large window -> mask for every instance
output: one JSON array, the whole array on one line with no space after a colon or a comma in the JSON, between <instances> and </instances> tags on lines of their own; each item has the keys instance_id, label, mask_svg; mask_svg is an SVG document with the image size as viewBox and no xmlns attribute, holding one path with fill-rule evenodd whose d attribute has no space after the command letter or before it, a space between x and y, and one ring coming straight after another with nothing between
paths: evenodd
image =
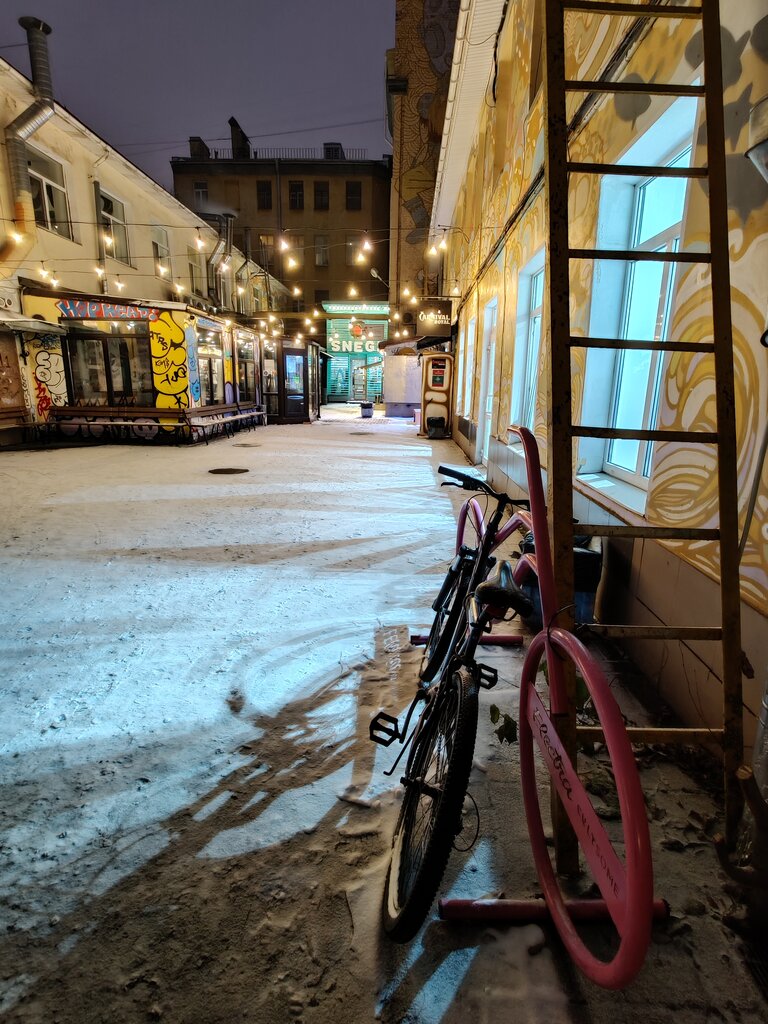
<instances>
[{"instance_id":1,"label":"large window","mask_svg":"<svg viewBox=\"0 0 768 1024\"><path fill-rule=\"evenodd\" d=\"M314 209L317 211L329 211L329 181L314 181Z\"/></svg>"},{"instance_id":2,"label":"large window","mask_svg":"<svg viewBox=\"0 0 768 1024\"><path fill-rule=\"evenodd\" d=\"M304 185L303 181L289 181L289 208L292 210L304 210Z\"/></svg>"},{"instance_id":3,"label":"large window","mask_svg":"<svg viewBox=\"0 0 768 1024\"><path fill-rule=\"evenodd\" d=\"M134 328L107 336L70 337L67 341L67 351L74 401L90 404L115 406L122 405L154 406L154 393L152 383L152 369L148 337L143 326L137 324Z\"/></svg>"},{"instance_id":4,"label":"large window","mask_svg":"<svg viewBox=\"0 0 768 1024\"><path fill-rule=\"evenodd\" d=\"M668 263L632 261L627 267L620 337L627 340L660 341L667 338L676 265ZM621 350L617 356L609 426L619 429L653 429L656 422L662 366L662 353L642 350ZM679 246L686 193L687 179L648 178L636 186L631 249L649 252L676 252ZM642 484L650 475L652 448L651 442L625 439L612 439L607 446L605 471L627 476L629 482ZM668 160L668 166L677 167L690 165L691 147L687 147Z\"/></svg>"},{"instance_id":5,"label":"large window","mask_svg":"<svg viewBox=\"0 0 768 1024\"><path fill-rule=\"evenodd\" d=\"M260 265L270 272L274 269L275 253L275 238L273 234L259 233L259 261Z\"/></svg>"},{"instance_id":6,"label":"large window","mask_svg":"<svg viewBox=\"0 0 768 1024\"><path fill-rule=\"evenodd\" d=\"M37 224L66 237L72 238L72 228L69 214L63 169L57 162L29 148L27 152L29 174L35 220Z\"/></svg>"},{"instance_id":7,"label":"large window","mask_svg":"<svg viewBox=\"0 0 768 1024\"><path fill-rule=\"evenodd\" d=\"M206 208L208 201L208 185L207 181L195 181L193 184L194 208L199 211Z\"/></svg>"},{"instance_id":8,"label":"large window","mask_svg":"<svg viewBox=\"0 0 768 1024\"><path fill-rule=\"evenodd\" d=\"M475 339L476 329L476 318L472 317L469 321L467 329L466 342L466 354L464 372L464 389L462 413L464 417L470 417L472 408L472 397L474 378Z\"/></svg>"},{"instance_id":9,"label":"large window","mask_svg":"<svg viewBox=\"0 0 768 1024\"><path fill-rule=\"evenodd\" d=\"M362 182L358 181L346 181L346 209L349 211L358 211L362 209Z\"/></svg>"},{"instance_id":10,"label":"large window","mask_svg":"<svg viewBox=\"0 0 768 1024\"><path fill-rule=\"evenodd\" d=\"M154 263L154 271L157 276L169 281L171 277L170 249L169 246L168 233L164 228L154 225L151 230L152 232L152 248Z\"/></svg>"},{"instance_id":11,"label":"large window","mask_svg":"<svg viewBox=\"0 0 768 1024\"><path fill-rule=\"evenodd\" d=\"M261 180L257 182L257 206L258 210L272 210L272 182L269 180Z\"/></svg>"},{"instance_id":12,"label":"large window","mask_svg":"<svg viewBox=\"0 0 768 1024\"><path fill-rule=\"evenodd\" d=\"M103 229L105 250L108 255L124 263L129 263L129 253L125 209L123 203L102 191L100 191L100 221Z\"/></svg>"},{"instance_id":13,"label":"large window","mask_svg":"<svg viewBox=\"0 0 768 1024\"><path fill-rule=\"evenodd\" d=\"M357 255L360 250L360 237L359 233L346 235L345 244L345 261L347 266L353 266L357 265Z\"/></svg>"},{"instance_id":14,"label":"large window","mask_svg":"<svg viewBox=\"0 0 768 1024\"><path fill-rule=\"evenodd\" d=\"M627 165L628 174L607 176L601 182L596 247L650 253L676 252L681 244L689 179L660 176L641 177L631 173L637 166L682 168L690 165L698 100L683 96L673 102L616 162ZM639 342L661 342L669 340L677 264L653 260L599 260L594 260L589 336ZM586 424L630 431L648 430L656 428L666 352L631 348L592 348L587 355L582 421ZM642 511L652 463L652 443L641 440L582 438L578 448L581 474L607 474L614 479L612 493L637 511ZM632 486L623 489L616 479ZM594 486L605 486L595 477Z\"/></svg>"},{"instance_id":15,"label":"large window","mask_svg":"<svg viewBox=\"0 0 768 1024\"><path fill-rule=\"evenodd\" d=\"M196 295L204 296L207 292L206 283L205 265L203 255L197 249L187 246L187 263L191 292Z\"/></svg>"},{"instance_id":16,"label":"large window","mask_svg":"<svg viewBox=\"0 0 768 1024\"><path fill-rule=\"evenodd\" d=\"M544 288L543 250L521 271L518 280L518 314L516 328L512 394L510 416L512 422L532 430L534 426L537 394Z\"/></svg>"}]
</instances>

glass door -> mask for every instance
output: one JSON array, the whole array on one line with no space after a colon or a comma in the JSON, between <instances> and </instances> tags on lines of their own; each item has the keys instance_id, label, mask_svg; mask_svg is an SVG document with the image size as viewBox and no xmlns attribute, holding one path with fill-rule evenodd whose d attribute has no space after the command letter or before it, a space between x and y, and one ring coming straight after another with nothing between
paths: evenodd
<instances>
[{"instance_id":1,"label":"glass door","mask_svg":"<svg viewBox=\"0 0 768 1024\"><path fill-rule=\"evenodd\" d=\"M485 306L483 329L484 333L481 396L478 430L480 437L480 460L487 465L492 424L493 420L494 394L494 380L497 314L497 301L495 298Z\"/></svg>"},{"instance_id":2,"label":"glass door","mask_svg":"<svg viewBox=\"0 0 768 1024\"><path fill-rule=\"evenodd\" d=\"M307 417L306 372L306 360L304 352L284 350L283 355L284 383L284 415L285 419L304 421Z\"/></svg>"}]
</instances>

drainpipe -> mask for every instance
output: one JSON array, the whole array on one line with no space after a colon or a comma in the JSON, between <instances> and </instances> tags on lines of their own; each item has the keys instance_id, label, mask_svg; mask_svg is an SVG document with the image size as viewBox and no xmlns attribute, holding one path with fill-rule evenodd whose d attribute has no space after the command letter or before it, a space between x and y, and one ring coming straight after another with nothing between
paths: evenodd
<instances>
[{"instance_id":1,"label":"drainpipe","mask_svg":"<svg viewBox=\"0 0 768 1024\"><path fill-rule=\"evenodd\" d=\"M53 93L46 37L51 33L51 28L39 19L32 17L22 17L18 22L27 32L33 86L35 101L5 128L5 138L9 164L15 232L27 239L36 234L34 213L27 161L26 140L54 115ZM18 256L18 244L11 238L7 238L0 247L0 263L6 262L12 253Z\"/></svg>"}]
</instances>

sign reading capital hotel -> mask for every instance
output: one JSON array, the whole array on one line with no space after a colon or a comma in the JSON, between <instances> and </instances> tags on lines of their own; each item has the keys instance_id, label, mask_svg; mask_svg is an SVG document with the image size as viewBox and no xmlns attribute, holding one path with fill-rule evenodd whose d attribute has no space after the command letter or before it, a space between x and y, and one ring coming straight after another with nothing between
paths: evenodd
<instances>
[{"instance_id":1,"label":"sign reading capital hotel","mask_svg":"<svg viewBox=\"0 0 768 1024\"><path fill-rule=\"evenodd\" d=\"M451 336L452 310L452 304L450 300L427 300L427 304L421 306L415 317L414 331L417 336L436 337L447 337Z\"/></svg>"}]
</instances>

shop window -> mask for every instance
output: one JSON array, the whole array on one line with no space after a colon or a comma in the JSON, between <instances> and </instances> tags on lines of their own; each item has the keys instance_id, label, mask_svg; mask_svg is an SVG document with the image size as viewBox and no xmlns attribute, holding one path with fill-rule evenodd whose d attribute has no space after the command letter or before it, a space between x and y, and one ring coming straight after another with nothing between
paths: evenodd
<instances>
[{"instance_id":1,"label":"shop window","mask_svg":"<svg viewBox=\"0 0 768 1024\"><path fill-rule=\"evenodd\" d=\"M304 185L303 181L289 181L289 209L294 210L304 210Z\"/></svg>"},{"instance_id":2,"label":"shop window","mask_svg":"<svg viewBox=\"0 0 768 1024\"><path fill-rule=\"evenodd\" d=\"M238 392L240 401L259 401L260 395L257 386L256 369L257 365L256 352L256 344L254 340L248 340L238 336L237 346Z\"/></svg>"},{"instance_id":3,"label":"shop window","mask_svg":"<svg viewBox=\"0 0 768 1024\"><path fill-rule=\"evenodd\" d=\"M329 181L314 181L314 209L317 211L329 211Z\"/></svg>"},{"instance_id":4,"label":"shop window","mask_svg":"<svg viewBox=\"0 0 768 1024\"><path fill-rule=\"evenodd\" d=\"M677 265L653 261L632 260L609 267L596 259L589 333L594 336L643 341L668 341ZM598 245L645 252L677 252L681 241L688 185L687 178L646 177L642 179L628 176L602 182L598 222ZM628 430L655 429L664 367L664 353L638 349L594 350L588 356L584 402L590 413L587 420L595 425ZM685 97L675 101L623 156L619 163L681 167L690 166L697 100ZM653 451L652 442L628 439L583 439L578 453L583 473L605 473L641 490L647 490Z\"/></svg>"},{"instance_id":5,"label":"shop window","mask_svg":"<svg viewBox=\"0 0 768 1024\"><path fill-rule=\"evenodd\" d=\"M257 181L257 206L258 210L271 210L273 201L272 196L272 182L268 180Z\"/></svg>"},{"instance_id":6,"label":"shop window","mask_svg":"<svg viewBox=\"0 0 768 1024\"><path fill-rule=\"evenodd\" d=\"M63 168L59 163L27 147L27 159L35 220L36 224L68 238L73 238Z\"/></svg>"},{"instance_id":7,"label":"shop window","mask_svg":"<svg viewBox=\"0 0 768 1024\"><path fill-rule=\"evenodd\" d=\"M217 332L209 331L202 331L197 335L198 347L198 359L201 387L201 399L205 406L224 402L224 382L223 351L221 335Z\"/></svg>"},{"instance_id":8,"label":"shop window","mask_svg":"<svg viewBox=\"0 0 768 1024\"><path fill-rule=\"evenodd\" d=\"M208 202L208 183L205 181L195 181L193 184L194 208L199 211L205 208Z\"/></svg>"},{"instance_id":9,"label":"shop window","mask_svg":"<svg viewBox=\"0 0 768 1024\"><path fill-rule=\"evenodd\" d=\"M362 182L358 181L346 181L346 210L351 211L357 211L362 210Z\"/></svg>"},{"instance_id":10,"label":"shop window","mask_svg":"<svg viewBox=\"0 0 768 1024\"><path fill-rule=\"evenodd\" d=\"M148 336L142 332L142 326L137 324L134 328L107 336L70 337L67 342L67 349L73 396L75 403L117 406L121 405L154 406L152 368Z\"/></svg>"},{"instance_id":11,"label":"shop window","mask_svg":"<svg viewBox=\"0 0 768 1024\"><path fill-rule=\"evenodd\" d=\"M154 269L155 275L165 280L170 281L172 275L171 272L170 251L167 231L164 228L154 225L151 230L152 236L152 248L154 263Z\"/></svg>"},{"instance_id":12,"label":"shop window","mask_svg":"<svg viewBox=\"0 0 768 1024\"><path fill-rule=\"evenodd\" d=\"M544 250L542 249L518 274L518 300L514 355L510 417L512 423L524 426L530 430L534 428L540 356L544 287ZM514 435L509 438L514 443Z\"/></svg>"},{"instance_id":13,"label":"shop window","mask_svg":"<svg viewBox=\"0 0 768 1024\"><path fill-rule=\"evenodd\" d=\"M315 253L315 267L327 267L329 264L329 236L325 235L315 235L314 251Z\"/></svg>"},{"instance_id":14,"label":"shop window","mask_svg":"<svg viewBox=\"0 0 768 1024\"><path fill-rule=\"evenodd\" d=\"M101 190L99 197L101 207L100 214L100 221L103 229L105 250L108 255L124 263L129 263L129 253L125 209L124 204Z\"/></svg>"}]
</instances>

